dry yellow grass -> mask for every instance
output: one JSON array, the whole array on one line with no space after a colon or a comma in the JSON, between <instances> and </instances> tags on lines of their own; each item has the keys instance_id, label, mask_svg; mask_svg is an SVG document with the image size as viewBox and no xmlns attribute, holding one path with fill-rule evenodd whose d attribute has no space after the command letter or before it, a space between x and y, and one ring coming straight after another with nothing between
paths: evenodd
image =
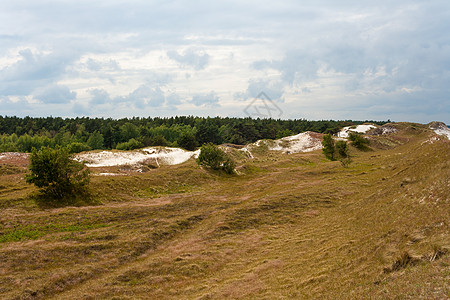
<instances>
[{"instance_id":1,"label":"dry yellow grass","mask_svg":"<svg viewBox=\"0 0 450 300\"><path fill-rule=\"evenodd\" d=\"M419 125L401 124L402 131L392 136L373 137L374 151L362 152L352 149L353 161L349 168L343 168L339 162L326 161L320 151L306 154L283 155L261 151L253 161L243 157L239 162L241 176L227 176L202 170L192 161L182 165L168 167L133 176L94 177L92 184L94 196L100 203L92 206L49 208L38 207L29 196L35 191L21 179L22 174L3 175L0 192L0 299L296 299L443 299L449 297L450 264L449 254L450 140L428 141L433 134Z\"/></svg>"}]
</instances>

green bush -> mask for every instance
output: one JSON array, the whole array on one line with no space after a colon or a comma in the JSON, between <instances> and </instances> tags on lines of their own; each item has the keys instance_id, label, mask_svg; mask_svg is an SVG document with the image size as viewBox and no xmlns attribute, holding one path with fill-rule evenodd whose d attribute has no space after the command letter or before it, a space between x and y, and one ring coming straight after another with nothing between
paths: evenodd
<instances>
[{"instance_id":1,"label":"green bush","mask_svg":"<svg viewBox=\"0 0 450 300\"><path fill-rule=\"evenodd\" d=\"M323 136L322 145L323 145L323 149L322 150L324 154L328 159L333 161L336 160L335 157L335 151L336 151L335 147L335 143L333 137L330 135L332 134L327 134Z\"/></svg>"},{"instance_id":2,"label":"green bush","mask_svg":"<svg viewBox=\"0 0 450 300\"><path fill-rule=\"evenodd\" d=\"M345 140L340 140L335 143L337 153L340 158L344 158L348 157L348 146Z\"/></svg>"},{"instance_id":3,"label":"green bush","mask_svg":"<svg viewBox=\"0 0 450 300\"><path fill-rule=\"evenodd\" d=\"M349 150L347 142L343 140L338 140L335 145L336 151L338 153L336 153L339 158L339 160L344 167L348 167L351 162L351 160L350 156L348 152Z\"/></svg>"},{"instance_id":4,"label":"green bush","mask_svg":"<svg viewBox=\"0 0 450 300\"><path fill-rule=\"evenodd\" d=\"M338 159L344 167L348 167L351 162L351 158L350 158L348 145L346 141L342 140L335 142L331 134L326 134L328 135L324 135L322 143L323 147L323 152L326 157L331 160L334 161Z\"/></svg>"},{"instance_id":5,"label":"green bush","mask_svg":"<svg viewBox=\"0 0 450 300\"><path fill-rule=\"evenodd\" d=\"M193 134L186 132L188 133L183 133L180 137L177 142L178 145L183 148L190 151L194 151L195 150L197 146L197 142L195 137Z\"/></svg>"},{"instance_id":6,"label":"green bush","mask_svg":"<svg viewBox=\"0 0 450 300\"><path fill-rule=\"evenodd\" d=\"M231 158L227 158L225 162L222 164L222 168L225 173L230 174L234 174L235 172L235 168L236 166L234 162Z\"/></svg>"},{"instance_id":7,"label":"green bush","mask_svg":"<svg viewBox=\"0 0 450 300\"><path fill-rule=\"evenodd\" d=\"M349 135L349 140L352 141L352 146L356 147L357 149L365 151L371 149L368 147L369 141L368 139L357 133L352 133L352 131Z\"/></svg>"},{"instance_id":8,"label":"green bush","mask_svg":"<svg viewBox=\"0 0 450 300\"><path fill-rule=\"evenodd\" d=\"M77 142L72 142L68 147L70 153L79 153L84 151L88 151L92 149L87 145L83 143Z\"/></svg>"},{"instance_id":9,"label":"green bush","mask_svg":"<svg viewBox=\"0 0 450 300\"><path fill-rule=\"evenodd\" d=\"M127 142L125 142L117 144L116 149L121 150L131 150L141 148L143 147L143 144L135 139L133 138L132 138Z\"/></svg>"},{"instance_id":10,"label":"green bush","mask_svg":"<svg viewBox=\"0 0 450 300\"><path fill-rule=\"evenodd\" d=\"M222 170L229 174L234 174L235 165L231 158L222 150L217 146L211 143L207 143L209 144L204 144L201 148L200 153L197 159L197 163L200 165L209 167L214 170Z\"/></svg>"},{"instance_id":11,"label":"green bush","mask_svg":"<svg viewBox=\"0 0 450 300\"><path fill-rule=\"evenodd\" d=\"M49 147L43 147L39 150L33 149L30 158L30 165L29 167L30 173L26 175L26 182L37 186L45 196L55 199L61 200L67 197L74 197L88 194L89 175L89 171L83 163L74 160L67 148L58 147L53 149Z\"/></svg>"},{"instance_id":12,"label":"green bush","mask_svg":"<svg viewBox=\"0 0 450 300\"><path fill-rule=\"evenodd\" d=\"M164 136L160 135L157 135L152 138L152 146L168 146L168 143Z\"/></svg>"},{"instance_id":13,"label":"green bush","mask_svg":"<svg viewBox=\"0 0 450 300\"><path fill-rule=\"evenodd\" d=\"M102 134L97 131L96 131L90 135L87 141L87 145L91 148L94 149L102 149L104 146L104 138Z\"/></svg>"}]
</instances>

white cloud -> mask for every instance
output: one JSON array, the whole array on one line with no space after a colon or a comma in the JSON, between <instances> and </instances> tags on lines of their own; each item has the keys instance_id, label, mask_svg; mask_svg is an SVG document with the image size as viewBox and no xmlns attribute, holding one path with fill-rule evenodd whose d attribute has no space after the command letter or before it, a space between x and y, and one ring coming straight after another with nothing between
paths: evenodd
<instances>
[{"instance_id":1,"label":"white cloud","mask_svg":"<svg viewBox=\"0 0 450 300\"><path fill-rule=\"evenodd\" d=\"M169 51L167 52L167 56L171 59L177 61L180 65L184 66L188 66L192 67L196 70L201 70L205 68L208 64L209 62L209 55L203 51L197 51L191 48L190 48L186 50L181 54L180 54L176 51Z\"/></svg>"},{"instance_id":2,"label":"white cloud","mask_svg":"<svg viewBox=\"0 0 450 300\"><path fill-rule=\"evenodd\" d=\"M215 108L220 107L219 100L220 100L218 96L216 95L214 91L209 92L211 93L205 94L195 94L192 98L190 102L196 106L200 106L209 107Z\"/></svg>"},{"instance_id":3,"label":"white cloud","mask_svg":"<svg viewBox=\"0 0 450 300\"><path fill-rule=\"evenodd\" d=\"M8 99L26 99L27 106L16 105L14 114L25 115L31 112L44 115L60 115L62 111L116 117L139 115L147 108L160 115L197 113L216 115L220 106L220 115L237 115L236 110L263 90L283 107L284 117L331 118L395 119L427 122L440 116L448 123L450 68L449 3L441 1L410 0L365 2L320 0L316 1L184 1L44 1L18 0L0 2L0 95L2 108L13 103Z\"/></svg>"},{"instance_id":4,"label":"white cloud","mask_svg":"<svg viewBox=\"0 0 450 300\"><path fill-rule=\"evenodd\" d=\"M43 103L68 103L76 98L76 93L71 91L68 87L55 84L46 87L42 89L37 89L35 93L35 98Z\"/></svg>"}]
</instances>

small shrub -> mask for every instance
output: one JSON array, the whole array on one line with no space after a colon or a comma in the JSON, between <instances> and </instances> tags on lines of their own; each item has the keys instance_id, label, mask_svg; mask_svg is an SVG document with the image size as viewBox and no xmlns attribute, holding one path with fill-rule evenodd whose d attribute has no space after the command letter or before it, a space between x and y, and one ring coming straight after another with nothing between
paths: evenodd
<instances>
[{"instance_id":1,"label":"small shrub","mask_svg":"<svg viewBox=\"0 0 450 300\"><path fill-rule=\"evenodd\" d=\"M68 147L70 153L79 153L84 151L88 151L92 149L87 145L83 143L77 142L72 142Z\"/></svg>"},{"instance_id":2,"label":"small shrub","mask_svg":"<svg viewBox=\"0 0 450 300\"><path fill-rule=\"evenodd\" d=\"M229 158L223 163L222 168L227 174L233 174L235 172L235 168L236 166L234 162L231 158Z\"/></svg>"},{"instance_id":3,"label":"small shrub","mask_svg":"<svg viewBox=\"0 0 450 300\"><path fill-rule=\"evenodd\" d=\"M335 150L336 152L334 140L331 134L327 134L323 136L322 145L323 145L323 149L322 150L327 159L334 161L335 159L336 161L335 156Z\"/></svg>"},{"instance_id":4,"label":"small shrub","mask_svg":"<svg viewBox=\"0 0 450 300\"><path fill-rule=\"evenodd\" d=\"M141 148L143 147L142 143L137 140L133 138L132 138L127 142L125 142L117 144L116 149L121 150L131 150Z\"/></svg>"},{"instance_id":5,"label":"small shrub","mask_svg":"<svg viewBox=\"0 0 450 300\"><path fill-rule=\"evenodd\" d=\"M211 143L209 143L202 146L200 152L199 156L197 159L197 163L200 165L209 167L214 170L222 170L229 174L234 174L235 165L231 158L222 150L217 146Z\"/></svg>"},{"instance_id":6,"label":"small shrub","mask_svg":"<svg viewBox=\"0 0 450 300\"><path fill-rule=\"evenodd\" d=\"M347 167L350 165L351 161L350 155L349 155L348 151L349 151L347 142L342 140L336 142L335 147L337 153L336 153L339 158L339 160L341 163L343 167Z\"/></svg>"},{"instance_id":7,"label":"small shrub","mask_svg":"<svg viewBox=\"0 0 450 300\"><path fill-rule=\"evenodd\" d=\"M349 140L352 141L352 146L356 147L357 149L365 151L370 149L367 145L371 142L366 138L365 138L361 135L357 133L350 133L349 136Z\"/></svg>"},{"instance_id":8,"label":"small shrub","mask_svg":"<svg viewBox=\"0 0 450 300\"><path fill-rule=\"evenodd\" d=\"M406 268L411 265L415 265L420 261L417 259L412 257L408 252L405 251L395 260L390 268L385 268L384 271L386 273L394 272Z\"/></svg>"},{"instance_id":9,"label":"small shrub","mask_svg":"<svg viewBox=\"0 0 450 300\"><path fill-rule=\"evenodd\" d=\"M68 149L59 146L53 149L49 147L43 147L39 150L33 149L30 158L30 165L29 167L30 173L26 175L26 182L37 186L45 196L55 199L61 200L66 197L74 197L88 194L89 171L83 163L73 160L73 158L69 153Z\"/></svg>"}]
</instances>

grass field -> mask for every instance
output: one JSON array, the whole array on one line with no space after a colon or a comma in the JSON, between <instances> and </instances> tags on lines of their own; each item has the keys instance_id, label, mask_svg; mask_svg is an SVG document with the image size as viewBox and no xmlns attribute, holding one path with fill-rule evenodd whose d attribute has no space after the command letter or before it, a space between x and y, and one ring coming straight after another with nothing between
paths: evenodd
<instances>
[{"instance_id":1,"label":"grass field","mask_svg":"<svg viewBox=\"0 0 450 300\"><path fill-rule=\"evenodd\" d=\"M450 297L450 236L449 231L450 199L450 140L432 138L433 134L420 125L400 124L402 130L392 135L371 137L372 151L362 152L351 147L352 162L347 169L338 162L326 161L320 151L287 155L265 150L256 151L254 160L237 154L239 175L231 176L202 169L192 160L181 165L164 167L140 174L107 177L93 176L91 184L92 202L69 206L55 207L34 201L35 189L24 182L25 166L2 165L0 171L0 299L445 299Z\"/></svg>"}]
</instances>

